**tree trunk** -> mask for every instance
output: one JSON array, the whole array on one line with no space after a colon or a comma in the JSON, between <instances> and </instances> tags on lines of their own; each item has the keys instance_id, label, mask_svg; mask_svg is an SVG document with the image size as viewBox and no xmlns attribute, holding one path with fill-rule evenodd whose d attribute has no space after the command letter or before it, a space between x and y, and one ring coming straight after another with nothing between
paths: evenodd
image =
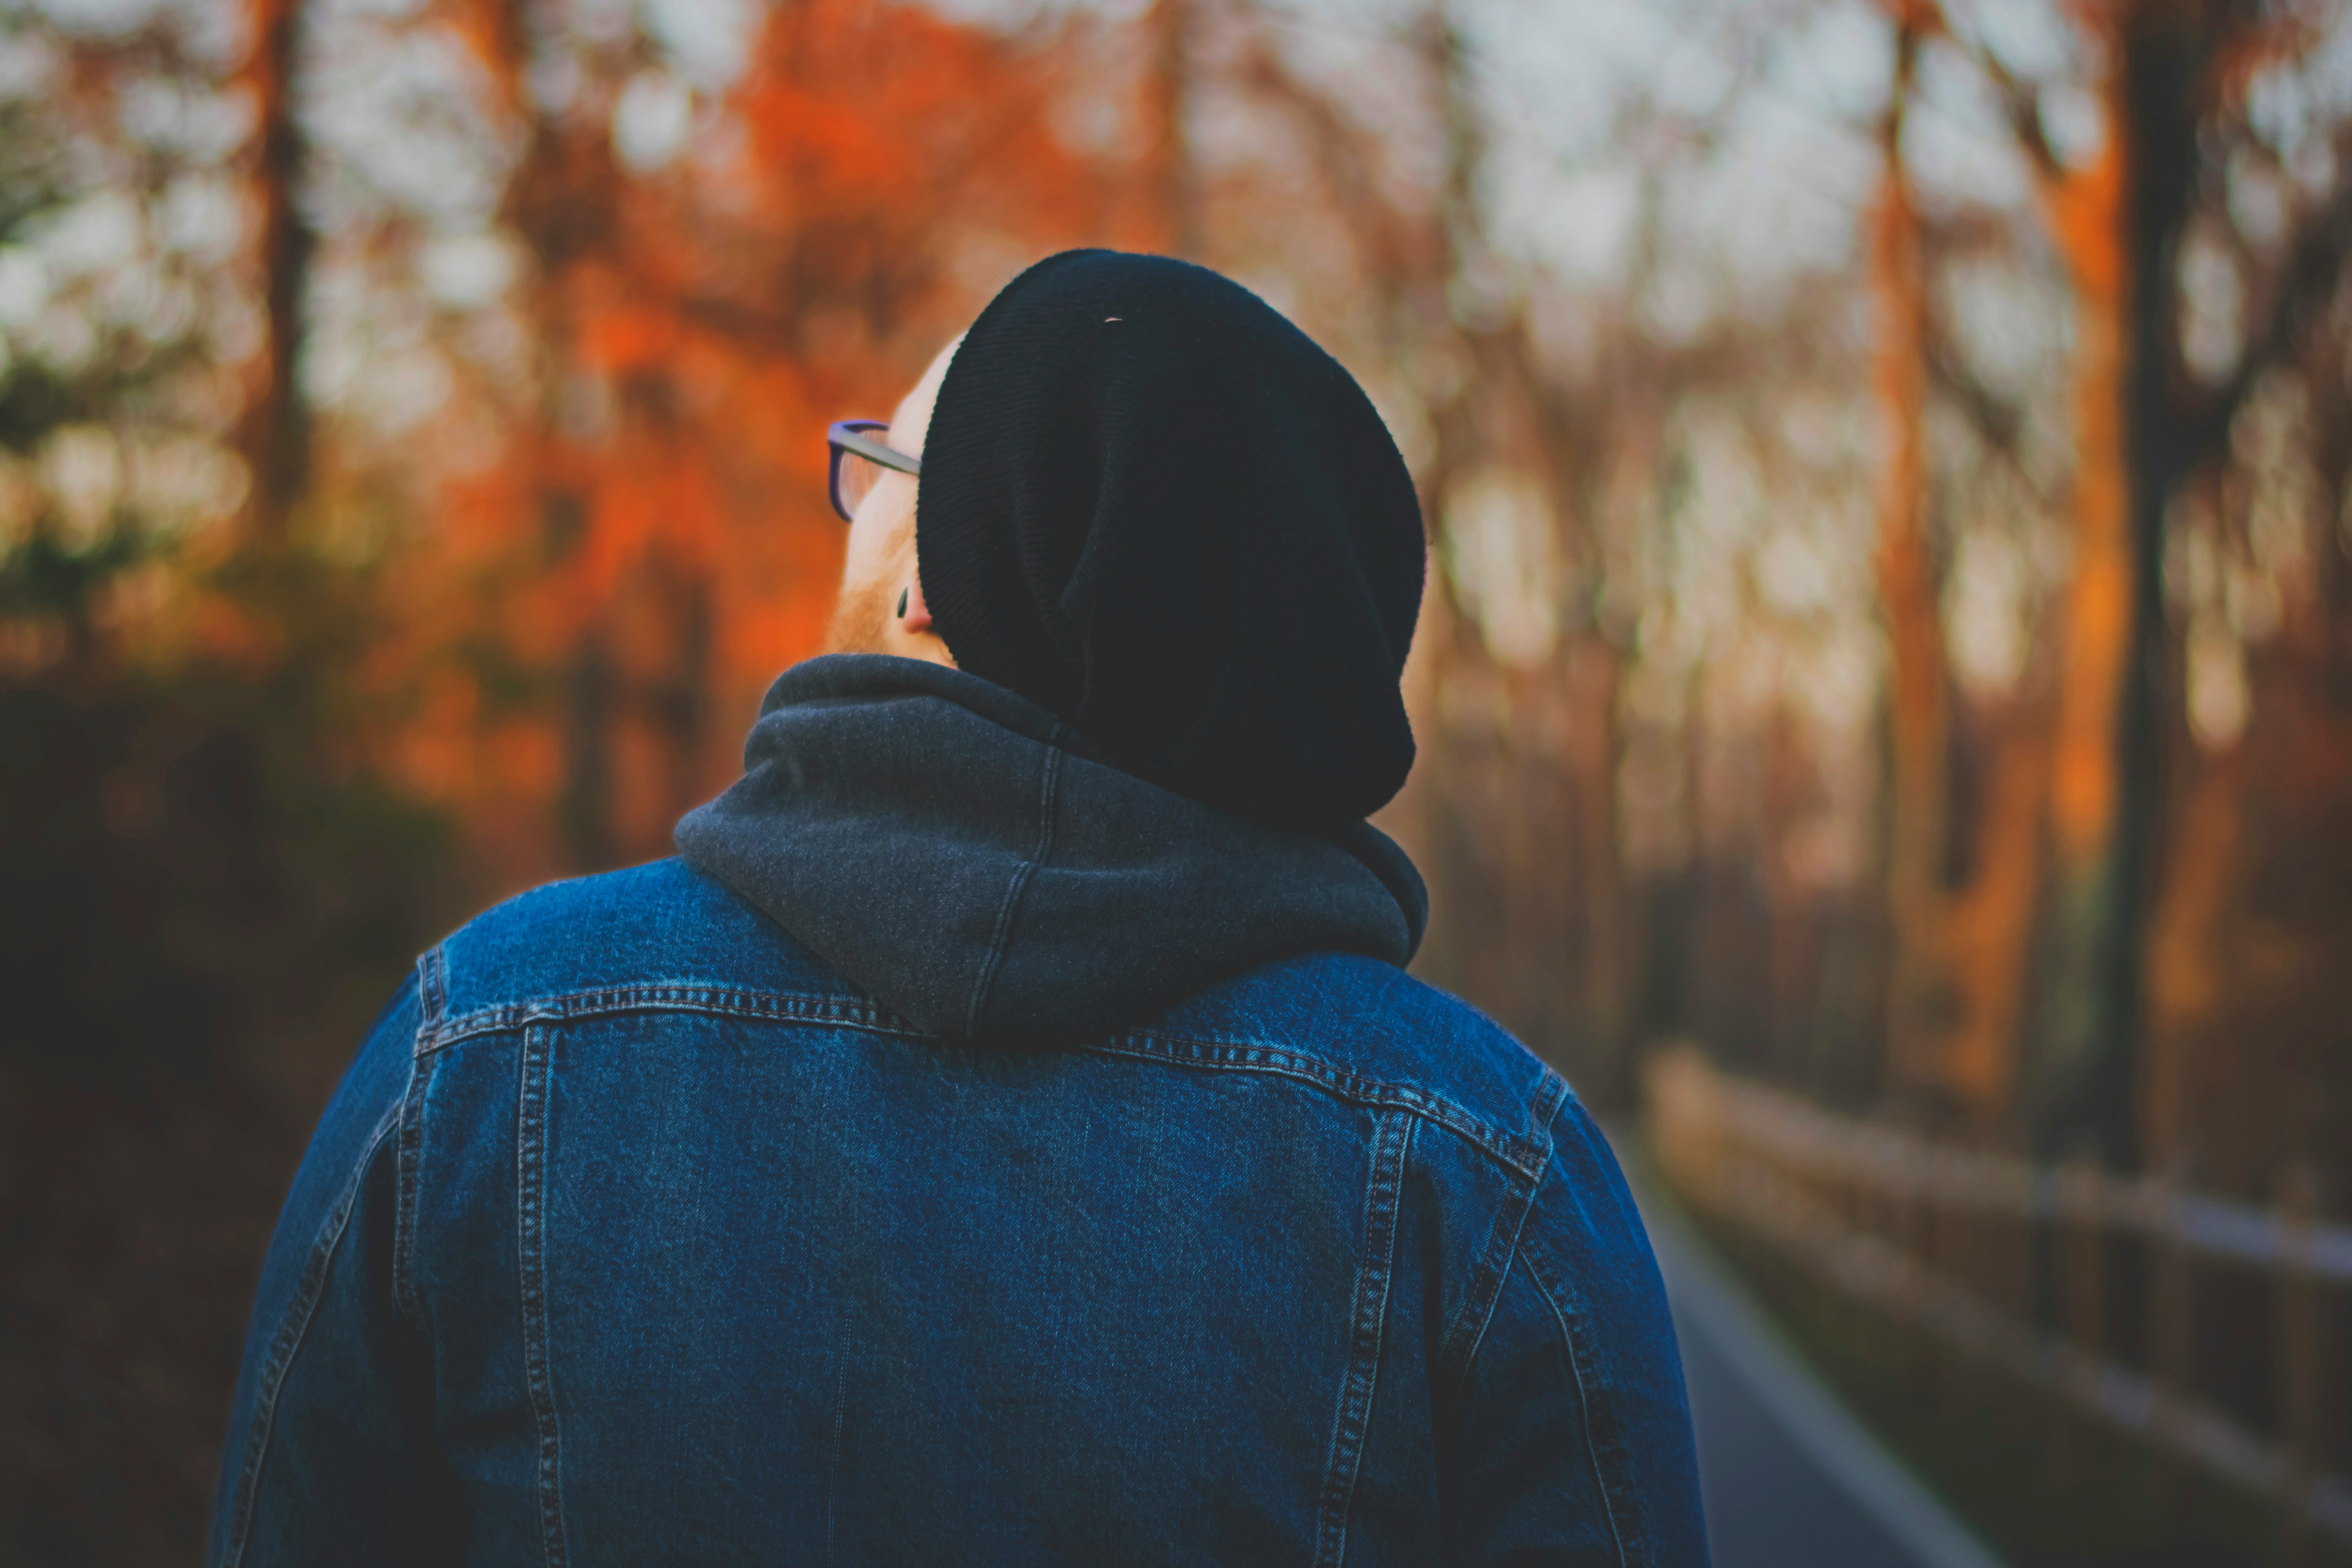
<instances>
[{"instance_id":1,"label":"tree trunk","mask_svg":"<svg viewBox=\"0 0 2352 1568\"><path fill-rule=\"evenodd\" d=\"M2046 726L2037 715L2015 714L1987 729L1991 755L1985 808L1976 827L1974 872L1966 889L1951 896L1941 915L1941 952L1958 1007L1945 1058L1945 1081L1969 1116L1979 1137L2004 1143L2015 1134L2018 1043L2023 1030L2034 904L2041 876L2043 812L2050 764Z\"/></svg>"},{"instance_id":2,"label":"tree trunk","mask_svg":"<svg viewBox=\"0 0 2352 1568\"><path fill-rule=\"evenodd\" d=\"M1948 844L1949 722L1947 674L1935 571L1927 531L1925 434L1927 305L1916 215L1900 145L1923 30L1920 17L1906 14L1897 24L1894 81L1879 133L1883 184L1873 215L1872 272L1879 310L1875 384L1888 428L1889 457L1881 482L1880 531L1874 565L1892 658L1887 728L1891 781L1886 884L1896 941L1887 1005L1888 1086L1899 1096L1947 1090L1945 1053L1954 1020L1941 925Z\"/></svg>"},{"instance_id":3,"label":"tree trunk","mask_svg":"<svg viewBox=\"0 0 2352 1568\"><path fill-rule=\"evenodd\" d=\"M1158 228L1170 255L1200 258L1203 248L1197 174L1185 121L1195 19L1194 0L1155 0L1148 20L1152 56L1147 88L1147 118L1151 140L1143 162Z\"/></svg>"},{"instance_id":4,"label":"tree trunk","mask_svg":"<svg viewBox=\"0 0 2352 1568\"><path fill-rule=\"evenodd\" d=\"M666 756L667 801L663 819L650 825L655 842L645 847L656 855L666 853L673 817L700 801L710 785L711 690L714 679L714 618L711 579L691 563L679 563L667 581L673 664L655 705L656 727Z\"/></svg>"},{"instance_id":5,"label":"tree trunk","mask_svg":"<svg viewBox=\"0 0 2352 1568\"><path fill-rule=\"evenodd\" d=\"M2106 144L2091 167L2058 175L2043 190L2052 226L2075 285L2074 562L2064 605L2050 800L2053 859L2040 1023L2028 1111L2039 1142L2082 1129L2089 1087L2121 1051L2111 978L2119 936L2117 777L2126 668L2134 645L2134 575L2123 416L2131 326L2123 207L2128 146L2119 86L2106 94Z\"/></svg>"},{"instance_id":6,"label":"tree trunk","mask_svg":"<svg viewBox=\"0 0 2352 1568\"><path fill-rule=\"evenodd\" d=\"M250 523L255 541L267 545L283 541L291 512L309 480L310 421L295 378L304 326L304 294L316 241L295 200L306 148L293 109L303 13L300 0L257 0L253 16L254 41L245 74L257 109L251 176L258 212L257 260L268 331L262 360L250 387L237 436L250 475Z\"/></svg>"},{"instance_id":7,"label":"tree trunk","mask_svg":"<svg viewBox=\"0 0 2352 1568\"><path fill-rule=\"evenodd\" d=\"M564 673L564 774L556 816L568 866L578 871L601 871L619 864L620 857L614 809L615 775L614 737L619 682L613 659L600 628L592 626L583 633Z\"/></svg>"},{"instance_id":8,"label":"tree trunk","mask_svg":"<svg viewBox=\"0 0 2352 1568\"><path fill-rule=\"evenodd\" d=\"M2078 297L2076 547L2053 759L2053 837L2056 858L2043 1005L2032 1088L2032 1131L2042 1147L2087 1142L2120 1163L2132 1155L2135 1058L2143 1022L2143 948L2161 790L2161 563L2165 510L2173 489L2194 461L2172 395L2173 267L2197 165L2198 100L2213 51L2210 26L2195 9L2135 5L2111 24L2106 147L2092 168L2048 183L2053 225L2076 281Z\"/></svg>"},{"instance_id":9,"label":"tree trunk","mask_svg":"<svg viewBox=\"0 0 2352 1568\"><path fill-rule=\"evenodd\" d=\"M609 434L592 426L572 295L581 264L610 250L614 240L613 198L618 176L603 127L570 125L559 113L532 105L525 79L530 50L530 19L523 0L493 0L488 40L504 95L526 128L526 148L509 184L504 215L534 259L528 313L536 338L537 427L527 443L547 557L559 567L582 552L595 525L595 498L583 479L578 445ZM609 640L604 605L584 603L562 673L564 773L555 809L566 866L576 870L600 870L618 863L622 836L614 817L615 781L614 723L625 705L625 681Z\"/></svg>"},{"instance_id":10,"label":"tree trunk","mask_svg":"<svg viewBox=\"0 0 2352 1568\"><path fill-rule=\"evenodd\" d=\"M1636 1093L1629 1047L1632 984L1635 952L1620 841L1618 768L1624 749L1619 698L1622 684L1622 658L1604 637L1595 635L1579 637L1571 660L1580 678L1570 687L1577 709L1570 717L1575 740L1570 750L1577 772L1573 783L1579 822L1581 919L1584 945L1580 1007L1591 1083L1580 1090L1602 1107L1633 1107Z\"/></svg>"},{"instance_id":11,"label":"tree trunk","mask_svg":"<svg viewBox=\"0 0 2352 1568\"><path fill-rule=\"evenodd\" d=\"M2165 888L2148 923L2145 1079L2142 1090L2143 1154L2150 1165L2189 1157L2189 1050L2223 1000L2231 973L2229 921L2244 857L2242 809L2245 764L2242 746L2197 763L2169 855Z\"/></svg>"}]
</instances>

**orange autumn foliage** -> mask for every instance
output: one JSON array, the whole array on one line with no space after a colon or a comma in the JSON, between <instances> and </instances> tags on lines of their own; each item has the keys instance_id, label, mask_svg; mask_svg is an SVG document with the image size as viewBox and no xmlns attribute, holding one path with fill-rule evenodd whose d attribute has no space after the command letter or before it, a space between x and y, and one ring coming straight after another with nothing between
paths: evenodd
<instances>
[{"instance_id":1,"label":"orange autumn foliage","mask_svg":"<svg viewBox=\"0 0 2352 1568\"><path fill-rule=\"evenodd\" d=\"M1013 39L908 5L815 0L774 11L719 119L725 131L666 171L633 176L612 156L605 128L545 114L531 125L507 222L532 262L526 309L541 383L534 406L500 411L497 459L441 478L438 527L400 567L416 586L417 639L441 638L446 667L397 751L409 781L459 808L503 880L520 880L584 860L663 854L676 815L725 782L758 693L779 668L816 650L829 609L843 532L824 497L824 423L888 410L915 372L1019 264L1103 233L1117 182L1053 132L1054 97L1076 53L1071 36ZM494 10L458 18L509 105L525 103L511 26ZM567 811L602 814L586 837L561 846L550 826ZM444 679L480 690L456 700Z\"/></svg>"},{"instance_id":2,"label":"orange autumn foliage","mask_svg":"<svg viewBox=\"0 0 2352 1568\"><path fill-rule=\"evenodd\" d=\"M2066 616L2066 658L2061 689L2051 813L2060 853L2079 865L2099 856L2114 826L2117 784L2115 743L2131 609L2131 562L2123 384L2129 302L2124 227L2126 147L2123 114L2109 101L2104 147L2089 166L2045 179L2043 192L2050 225L2080 300L2075 376L2078 463L2075 482L2075 562Z\"/></svg>"}]
</instances>

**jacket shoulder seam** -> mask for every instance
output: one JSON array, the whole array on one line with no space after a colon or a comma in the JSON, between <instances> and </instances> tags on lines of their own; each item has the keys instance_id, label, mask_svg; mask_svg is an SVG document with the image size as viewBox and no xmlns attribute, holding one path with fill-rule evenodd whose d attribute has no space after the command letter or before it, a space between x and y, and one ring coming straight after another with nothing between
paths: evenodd
<instances>
[{"instance_id":1,"label":"jacket shoulder seam","mask_svg":"<svg viewBox=\"0 0 2352 1568\"><path fill-rule=\"evenodd\" d=\"M1449 1390L1457 1394L1465 1392L1496 1306L1517 1264L1528 1220L1550 1163L1548 1153L1543 1167L1511 1188L1497 1212L1486 1244L1481 1250L1461 1305L1441 1340L1432 1381L1442 1399Z\"/></svg>"},{"instance_id":2,"label":"jacket shoulder seam","mask_svg":"<svg viewBox=\"0 0 2352 1568\"><path fill-rule=\"evenodd\" d=\"M1600 1447L1593 1436L1593 1389L1588 1382L1566 1312L1530 1251L1527 1256L1526 1276L1552 1317L1559 1330L1562 1352L1577 1389L1585 1448L1609 1522L1620 1568L1627 1568L1631 1562L1624 1532L1618 1515L1617 1499L1602 1467Z\"/></svg>"},{"instance_id":3,"label":"jacket shoulder seam","mask_svg":"<svg viewBox=\"0 0 2352 1568\"><path fill-rule=\"evenodd\" d=\"M286 1378L298 1357L331 1271L333 1256L339 1248L371 1165L398 1122L398 1103L386 1110L358 1157L341 1193L313 1241L308 1259L271 1343L255 1392L254 1420L232 1505L231 1526L223 1558L225 1568L237 1568L248 1542L258 1486L273 1435L276 1406Z\"/></svg>"},{"instance_id":4,"label":"jacket shoulder seam","mask_svg":"<svg viewBox=\"0 0 2352 1568\"><path fill-rule=\"evenodd\" d=\"M1523 1247L1527 1276L1558 1325L1564 1354L1577 1385L1586 1449L1610 1523L1621 1568L1626 1568L1634 1561L1634 1544L1628 1542L1625 1517L1630 1514L1636 1541L1641 1537L1641 1510L1630 1483L1622 1487L1612 1482L1622 1479L1622 1451L1595 1434L1596 1397L1606 1394L1587 1378L1586 1368L1598 1348L1591 1342L1589 1315L1570 1312L1563 1304L1565 1283L1547 1277L1550 1270L1539 1247ZM1604 1446L1620 1463L1604 1462ZM1586 1330L1586 1342L1580 1346L1577 1327ZM1639 1553L1644 1562L1649 1560L1646 1548Z\"/></svg>"},{"instance_id":5,"label":"jacket shoulder seam","mask_svg":"<svg viewBox=\"0 0 2352 1568\"><path fill-rule=\"evenodd\" d=\"M1439 1399L1441 1441L1451 1413L1459 1409L1496 1309L1517 1263L1528 1221L1549 1171L1553 1153L1549 1130L1568 1100L1569 1089L1563 1077L1546 1065L1531 1107L1533 1126L1545 1139L1545 1157L1539 1168L1511 1189L1496 1216L1462 1304L1444 1334L1433 1373L1433 1386Z\"/></svg>"},{"instance_id":6,"label":"jacket shoulder seam","mask_svg":"<svg viewBox=\"0 0 2352 1568\"><path fill-rule=\"evenodd\" d=\"M438 944L420 958L416 966L420 1001L420 1017L415 1038L407 1083L398 1107L395 1143L397 1174L393 1267L393 1293L396 1309L422 1331L424 1321L415 1276L415 1255L421 1199L421 1169L424 1105L435 1063L426 1061L425 1040L438 1029L446 1003L445 952Z\"/></svg>"}]
</instances>

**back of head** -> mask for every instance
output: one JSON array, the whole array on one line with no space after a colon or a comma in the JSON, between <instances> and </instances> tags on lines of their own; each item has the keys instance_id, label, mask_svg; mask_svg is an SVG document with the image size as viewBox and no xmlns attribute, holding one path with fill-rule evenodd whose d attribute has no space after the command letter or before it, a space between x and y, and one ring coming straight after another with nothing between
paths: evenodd
<instances>
[{"instance_id":1,"label":"back of head","mask_svg":"<svg viewBox=\"0 0 2352 1568\"><path fill-rule=\"evenodd\" d=\"M916 531L920 577L936 626L961 668L1048 708L1126 770L1223 811L1273 826L1322 831L1369 815L1401 787L1414 753L1399 686L1423 587L1424 544L1417 500L1406 468L1372 405L1345 369L1259 298L1214 272L1177 260L1097 250L1067 252L1035 265L998 294L968 333L941 385L924 450Z\"/></svg>"}]
</instances>

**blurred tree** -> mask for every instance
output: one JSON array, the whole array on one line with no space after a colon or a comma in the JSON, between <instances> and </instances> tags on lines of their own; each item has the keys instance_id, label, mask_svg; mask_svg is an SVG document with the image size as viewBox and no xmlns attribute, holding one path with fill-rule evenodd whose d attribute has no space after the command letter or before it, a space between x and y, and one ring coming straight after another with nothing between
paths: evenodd
<instances>
[{"instance_id":1,"label":"blurred tree","mask_svg":"<svg viewBox=\"0 0 2352 1568\"><path fill-rule=\"evenodd\" d=\"M2184 932L2210 930L2236 842L2221 826L2235 811L2210 798L2183 816L2179 855L2166 851L2168 757L2185 689L2167 674L2181 650L2167 634L2163 600L2169 519L2198 477L2226 462L2231 428L2251 391L2294 353L2343 260L2334 201L2315 207L2255 295L2269 306L2225 375L2200 379L2181 338L2197 213L2244 144L2239 98L2258 64L2290 60L2319 35L2305 6L2216 4L2120 5L2077 15L2088 92L2066 99L2096 113L2062 150L2051 99L2081 84L2021 80L1996 51L1952 32L1939 5L1896 6L1897 93L1882 138L1890 184L1879 208L1882 395L1902 428L1919 430L1916 367L2013 463L2021 416L1957 367L1922 301L1930 273L1899 235L1918 230L1900 193L1904 59L1925 38L1952 38L1996 85L2037 184L2045 225L2074 295L2072 561L2054 625L2060 657L2049 717L2047 821L2052 858L2039 917L2029 923L2021 900L2039 880L2034 828L2042 722L2030 702L1980 727L1981 808L1956 820L1944 795L1956 763L1928 561L1916 510L1925 493L1900 439L1887 478L1881 583L1895 647L1890 903L1899 931L1889 1047L1906 1079L1958 1097L1985 1127L2015 1114L2042 1145L2085 1141L2120 1160L2134 1149L2147 1052L2164 1053L2166 974L2198 968ZM2198 786L2208 795L2231 788L2226 768ZM2039 931L2032 965L2017 933Z\"/></svg>"},{"instance_id":2,"label":"blurred tree","mask_svg":"<svg viewBox=\"0 0 2352 1568\"><path fill-rule=\"evenodd\" d=\"M1940 26L1940 16L1926 5L1895 5L1892 79L1877 134L1883 174L1872 223L1871 267L1878 298L1876 390L1888 429L1888 455L1882 479L1876 575L1892 658L1887 706L1891 780L1887 864L1888 905L1896 930L1895 959L1889 984L1887 1054L1890 1078L1898 1085L1946 1088L1949 1066L1943 1058L1958 1000L1942 930L1948 856L1949 679L1945 662L1938 589L1927 534L1928 472L1925 449L1929 304L1918 214L1906 166L1903 136L1923 41Z\"/></svg>"},{"instance_id":3,"label":"blurred tree","mask_svg":"<svg viewBox=\"0 0 2352 1568\"><path fill-rule=\"evenodd\" d=\"M516 464L465 496L456 529L505 541L456 635L477 638L486 619L515 627L505 656L542 670L562 697L561 864L588 869L662 852L674 817L726 776L736 729L711 722L720 701L748 708L746 686L814 647L829 600L839 533L823 501L821 427L855 400L886 409L955 321L971 232L1019 235L1017 255L1078 233L1106 189L1048 126L1049 85L1073 47L1066 37L1009 37L950 23L923 8L824 2L771 13L723 110L741 137L727 153L633 169L616 155L617 116L629 93L662 73L646 39L535 35L523 7L504 3L461 14L521 142L501 216L530 260L522 314L533 349L533 399L506 434ZM535 88L553 55L577 73L561 102Z\"/></svg>"},{"instance_id":4,"label":"blurred tree","mask_svg":"<svg viewBox=\"0 0 2352 1568\"><path fill-rule=\"evenodd\" d=\"M1980 727L1984 802L1966 816L1952 810L1957 752L1954 679L1945 645L1944 578L1931 536L1927 415L1943 349L1930 300L1935 270L1906 158L1905 130L1923 47L1947 34L1941 9L1931 3L1894 5L1893 76L1877 137L1882 170L1869 253L1878 300L1876 392L1892 435L1882 476L1876 577L1891 655L1888 699L1887 907L1895 930L1885 1011L1888 1087L1912 1111L1958 1117L1977 1137L2013 1137L2018 1038L2028 996L2030 938L2041 864L2042 809L2048 762L2042 716L2027 707ZM1940 389L1983 404L1983 393L1961 384L1947 366ZM2006 416L2000 440L2013 441Z\"/></svg>"},{"instance_id":5,"label":"blurred tree","mask_svg":"<svg viewBox=\"0 0 2352 1568\"><path fill-rule=\"evenodd\" d=\"M219 68L168 16L129 35L82 38L21 10L0 21L0 49L47 60L58 89L32 100L0 93L0 256L13 295L0 345L0 981L13 1000L0 1050L0 1506L11 1560L64 1563L184 1562L201 1551L220 1421L268 1214L353 1038L439 915L446 841L440 820L353 763L353 738L384 715L351 678L358 651L383 629L365 577L315 552L252 483L239 436L301 428L299 416L248 423L236 372L257 267L234 222L238 118ZM258 347L256 398L293 404L283 338Z\"/></svg>"},{"instance_id":6,"label":"blurred tree","mask_svg":"<svg viewBox=\"0 0 2352 1568\"><path fill-rule=\"evenodd\" d=\"M164 30L96 47L45 36L72 68L76 90L41 104L10 103L0 184L0 251L37 258L82 226L126 218L108 270L58 279L41 313L13 332L0 382L0 730L11 737L0 772L2 966L32 1001L8 1043L12 1053L89 1067L128 1058L201 1079L238 1059L248 1031L281 1029L356 965L398 964L430 891L432 826L372 781L344 773L338 756L354 712L340 674L370 623L358 581L310 554L286 555L275 531L228 526L240 506L258 514L273 504L233 453L238 405L217 399L216 342L233 323L194 309L197 264L120 196L117 181L158 201L202 189L203 158L171 140L126 143L116 128L138 91L202 91L206 68ZM283 45L258 29L257 51ZM348 996L328 1010L348 1024Z\"/></svg>"},{"instance_id":7,"label":"blurred tree","mask_svg":"<svg viewBox=\"0 0 2352 1568\"><path fill-rule=\"evenodd\" d=\"M2299 342L2299 330L2344 263L2329 242L2335 204L2320 212L2272 300L2272 321L2251 334L2235 371L2219 390L2203 394L2182 360L2182 247L2212 142L2252 61L2274 58L2315 36L2305 6L2152 2L2086 12L2101 118L2094 153L2072 163L2054 147L2041 96L1984 54L2008 99L2012 124L2038 174L2052 231L2077 293L2075 533L2050 803L2056 856L2038 1032L2027 1090L2029 1118L2042 1142L2085 1139L2119 1159L2135 1145L2136 1059L2147 1037L2147 915L2157 900L2167 723L2163 576L2168 513L2185 481L2217 459L2249 390Z\"/></svg>"},{"instance_id":8,"label":"blurred tree","mask_svg":"<svg viewBox=\"0 0 2352 1568\"><path fill-rule=\"evenodd\" d=\"M1142 177L1151 190L1162 229L1158 247L1168 254L1187 258L1202 255L1204 244L1197 170L1187 118L1191 109L1189 80L1194 68L1197 0L1154 0L1147 19L1153 53L1149 75Z\"/></svg>"},{"instance_id":9,"label":"blurred tree","mask_svg":"<svg viewBox=\"0 0 2352 1568\"><path fill-rule=\"evenodd\" d=\"M257 219L255 249L266 323L266 347L250 360L251 374L239 436L252 486L248 506L252 530L261 542L282 542L292 509L310 485L310 413L296 381L310 258L317 244L298 198L307 152L295 105L305 10L299 0L252 0L247 27L252 37L243 75L257 121L247 154Z\"/></svg>"}]
</instances>

